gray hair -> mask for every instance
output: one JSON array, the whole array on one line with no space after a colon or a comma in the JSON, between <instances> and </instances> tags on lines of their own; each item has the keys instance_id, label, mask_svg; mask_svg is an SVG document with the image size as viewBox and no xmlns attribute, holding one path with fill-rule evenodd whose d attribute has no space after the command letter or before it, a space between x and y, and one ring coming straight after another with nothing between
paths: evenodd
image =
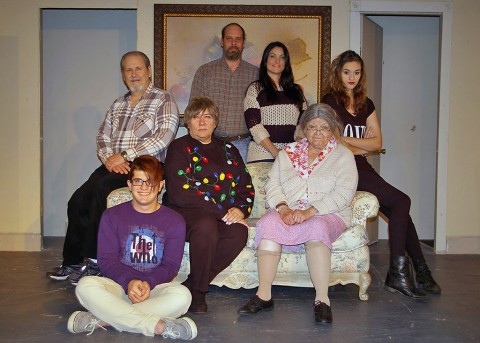
<instances>
[{"instance_id":1,"label":"gray hair","mask_svg":"<svg viewBox=\"0 0 480 343\"><path fill-rule=\"evenodd\" d=\"M303 131L309 122L315 119L321 119L325 121L329 126L334 135L338 138L338 137L342 136L344 126L341 120L336 113L334 109L327 104L320 103L318 104L313 104L308 107L302 115L299 124Z\"/></svg>"},{"instance_id":2,"label":"gray hair","mask_svg":"<svg viewBox=\"0 0 480 343\"><path fill-rule=\"evenodd\" d=\"M146 54L140 51L132 51L125 53L122 57L120 63L121 70L123 73L124 67L124 62L127 57L134 56L138 56L142 58L144 62L146 68L148 69L151 65L150 61Z\"/></svg>"}]
</instances>

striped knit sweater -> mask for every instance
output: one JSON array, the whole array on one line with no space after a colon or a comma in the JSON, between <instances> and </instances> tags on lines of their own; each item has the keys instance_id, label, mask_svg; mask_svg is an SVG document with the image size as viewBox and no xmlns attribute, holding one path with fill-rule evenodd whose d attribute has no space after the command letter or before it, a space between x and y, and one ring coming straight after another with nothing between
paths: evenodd
<instances>
[{"instance_id":1,"label":"striped knit sweater","mask_svg":"<svg viewBox=\"0 0 480 343\"><path fill-rule=\"evenodd\" d=\"M247 162L274 158L260 143L264 139L269 137L272 142L278 149L282 149L285 145L295 140L297 125L301 114L295 103L285 95L283 91L277 91L277 100L274 104L268 103L266 93L260 83L254 81L247 90L246 97L244 101L245 119L247 127L252 135L253 139L249 146ZM305 101L303 105L303 111L308 106Z\"/></svg>"}]
</instances>

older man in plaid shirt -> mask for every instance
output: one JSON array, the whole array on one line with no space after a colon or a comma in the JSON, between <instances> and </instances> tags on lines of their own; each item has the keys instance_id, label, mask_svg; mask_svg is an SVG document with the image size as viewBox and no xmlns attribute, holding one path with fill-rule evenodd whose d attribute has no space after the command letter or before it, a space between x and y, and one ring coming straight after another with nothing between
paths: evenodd
<instances>
[{"instance_id":1,"label":"older man in plaid shirt","mask_svg":"<svg viewBox=\"0 0 480 343\"><path fill-rule=\"evenodd\" d=\"M72 284L76 284L84 275L96 275L100 273L96 262L98 226L102 214L106 207L106 198L111 191L126 185L127 175L130 169L130 163L136 157L143 155L151 155L163 162L169 144L175 137L179 123L178 107L169 93L154 86L151 81L151 68L150 61L144 53L137 51L125 53L120 62L123 81L129 90L127 94L115 100L109 109L97 135L97 155L102 164L79 189L74 192L68 203L68 225L63 250L63 261L62 265L47 273L47 277L56 280L65 280L69 277Z\"/></svg>"}]
</instances>

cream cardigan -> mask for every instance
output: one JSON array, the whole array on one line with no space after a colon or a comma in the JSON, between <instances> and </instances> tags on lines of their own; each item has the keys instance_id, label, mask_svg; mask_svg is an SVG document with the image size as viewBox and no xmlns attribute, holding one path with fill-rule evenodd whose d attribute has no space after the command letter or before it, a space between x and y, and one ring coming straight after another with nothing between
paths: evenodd
<instances>
[{"instance_id":1,"label":"cream cardigan","mask_svg":"<svg viewBox=\"0 0 480 343\"><path fill-rule=\"evenodd\" d=\"M318 215L333 213L341 217L345 223L347 227L351 225L351 209L350 204L355 194L358 181L358 174L354 157L351 151L339 143L336 148L329 153L326 158L317 165L307 179L301 179L294 168L286 152L282 150L277 157L269 173L269 179L266 185L266 194L269 207L274 209L277 204L284 201L292 208L296 203L296 201L300 199L308 192L309 203L318 210Z\"/></svg>"}]
</instances>

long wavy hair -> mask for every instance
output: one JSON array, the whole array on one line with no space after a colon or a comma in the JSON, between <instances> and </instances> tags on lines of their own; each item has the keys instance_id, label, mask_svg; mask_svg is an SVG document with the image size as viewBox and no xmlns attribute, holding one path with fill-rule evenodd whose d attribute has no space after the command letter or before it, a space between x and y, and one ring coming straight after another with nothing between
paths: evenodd
<instances>
[{"instance_id":1,"label":"long wavy hair","mask_svg":"<svg viewBox=\"0 0 480 343\"><path fill-rule=\"evenodd\" d=\"M277 90L273 81L268 74L267 67L267 61L270 53L273 48L278 47L282 48L285 56L285 68L280 77L279 84L283 90L286 96L294 102L300 111L302 110L304 99L303 91L299 85L294 82L293 72L291 66L289 53L287 48L283 43L276 41L268 44L263 53L259 73L259 81L254 81L261 84L266 93L268 103L274 103L277 99Z\"/></svg>"},{"instance_id":2,"label":"long wavy hair","mask_svg":"<svg viewBox=\"0 0 480 343\"><path fill-rule=\"evenodd\" d=\"M366 102L367 98L366 91L366 73L363 60L357 53L351 50L347 50L338 56L332 61L329 79L328 91L334 95L338 103L348 109L351 106L356 114L366 109ZM361 73L359 81L355 88L353 90L353 103L351 104L351 100L342 81L342 76L344 65L350 62L358 62L361 67Z\"/></svg>"}]
</instances>

